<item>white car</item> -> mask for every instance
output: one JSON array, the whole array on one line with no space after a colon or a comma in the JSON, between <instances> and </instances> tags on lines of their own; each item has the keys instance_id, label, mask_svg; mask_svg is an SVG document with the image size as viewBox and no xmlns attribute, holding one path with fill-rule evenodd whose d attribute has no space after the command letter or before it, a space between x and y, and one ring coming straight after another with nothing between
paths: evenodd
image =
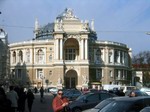
<instances>
[{"instance_id":1,"label":"white car","mask_svg":"<svg viewBox=\"0 0 150 112\"><path fill-rule=\"evenodd\" d=\"M51 93L54 95L56 95L58 91L58 88L54 87L52 88L50 88L49 91Z\"/></svg>"},{"instance_id":2,"label":"white car","mask_svg":"<svg viewBox=\"0 0 150 112\"><path fill-rule=\"evenodd\" d=\"M150 88L144 87L139 90L146 92L149 96L150 94Z\"/></svg>"}]
</instances>

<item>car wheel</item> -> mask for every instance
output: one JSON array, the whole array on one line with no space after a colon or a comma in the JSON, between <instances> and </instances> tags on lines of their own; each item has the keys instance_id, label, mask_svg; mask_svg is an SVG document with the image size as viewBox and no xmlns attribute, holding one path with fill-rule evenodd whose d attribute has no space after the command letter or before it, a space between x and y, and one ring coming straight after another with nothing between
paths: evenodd
<instances>
[{"instance_id":1,"label":"car wheel","mask_svg":"<svg viewBox=\"0 0 150 112\"><path fill-rule=\"evenodd\" d=\"M75 108L74 107L73 112L82 112L80 108Z\"/></svg>"}]
</instances>

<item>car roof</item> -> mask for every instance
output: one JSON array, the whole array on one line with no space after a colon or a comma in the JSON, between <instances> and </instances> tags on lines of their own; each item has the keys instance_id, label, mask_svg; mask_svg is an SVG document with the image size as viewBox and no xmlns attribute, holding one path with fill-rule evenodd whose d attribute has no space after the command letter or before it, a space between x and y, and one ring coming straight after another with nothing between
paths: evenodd
<instances>
[{"instance_id":1,"label":"car roof","mask_svg":"<svg viewBox=\"0 0 150 112\"><path fill-rule=\"evenodd\" d=\"M135 101L143 99L150 99L150 96L144 96L132 97L124 96L126 97L120 97L122 98L116 97L115 99L115 97L113 98L117 101Z\"/></svg>"}]
</instances>

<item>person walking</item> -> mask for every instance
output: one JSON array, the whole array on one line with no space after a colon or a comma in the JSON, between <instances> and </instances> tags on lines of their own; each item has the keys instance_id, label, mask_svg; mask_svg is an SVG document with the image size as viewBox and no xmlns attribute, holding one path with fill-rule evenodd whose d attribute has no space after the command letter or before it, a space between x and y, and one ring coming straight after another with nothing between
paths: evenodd
<instances>
[{"instance_id":1,"label":"person walking","mask_svg":"<svg viewBox=\"0 0 150 112\"><path fill-rule=\"evenodd\" d=\"M20 92L19 96L18 105L18 111L20 112L24 112L25 110L25 105L26 97L26 93L24 92L24 88L22 87L21 86L20 90L19 94Z\"/></svg>"},{"instance_id":2,"label":"person walking","mask_svg":"<svg viewBox=\"0 0 150 112\"><path fill-rule=\"evenodd\" d=\"M40 89L40 101L43 102L44 96L44 92L43 85Z\"/></svg>"},{"instance_id":3,"label":"person walking","mask_svg":"<svg viewBox=\"0 0 150 112\"><path fill-rule=\"evenodd\" d=\"M69 100L66 100L68 99L62 96L63 94L63 92L60 88L57 93L57 95L53 100L52 104L53 110L55 112L70 112L66 110L65 110L69 103Z\"/></svg>"},{"instance_id":4,"label":"person walking","mask_svg":"<svg viewBox=\"0 0 150 112\"><path fill-rule=\"evenodd\" d=\"M18 95L16 91L14 91L14 87L12 86L9 87L10 91L6 94L7 98L11 101L11 112L16 112L18 107L18 99L19 99Z\"/></svg>"},{"instance_id":5,"label":"person walking","mask_svg":"<svg viewBox=\"0 0 150 112\"><path fill-rule=\"evenodd\" d=\"M1 86L0 88L0 112L11 112L11 101L6 98L6 95L4 90Z\"/></svg>"},{"instance_id":6,"label":"person walking","mask_svg":"<svg viewBox=\"0 0 150 112\"><path fill-rule=\"evenodd\" d=\"M27 93L27 100L28 108L29 112L31 112L34 99L34 95L31 90L30 88Z\"/></svg>"}]
</instances>

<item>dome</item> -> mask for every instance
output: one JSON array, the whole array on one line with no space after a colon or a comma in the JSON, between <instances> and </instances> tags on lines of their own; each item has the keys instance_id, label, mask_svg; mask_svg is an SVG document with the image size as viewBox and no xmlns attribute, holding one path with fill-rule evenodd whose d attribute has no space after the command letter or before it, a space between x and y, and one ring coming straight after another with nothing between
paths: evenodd
<instances>
[{"instance_id":1,"label":"dome","mask_svg":"<svg viewBox=\"0 0 150 112\"><path fill-rule=\"evenodd\" d=\"M54 23L48 23L48 24L44 26L39 28L36 34L36 39L40 40L40 39L44 40L42 39L52 39L53 37L53 35Z\"/></svg>"}]
</instances>

